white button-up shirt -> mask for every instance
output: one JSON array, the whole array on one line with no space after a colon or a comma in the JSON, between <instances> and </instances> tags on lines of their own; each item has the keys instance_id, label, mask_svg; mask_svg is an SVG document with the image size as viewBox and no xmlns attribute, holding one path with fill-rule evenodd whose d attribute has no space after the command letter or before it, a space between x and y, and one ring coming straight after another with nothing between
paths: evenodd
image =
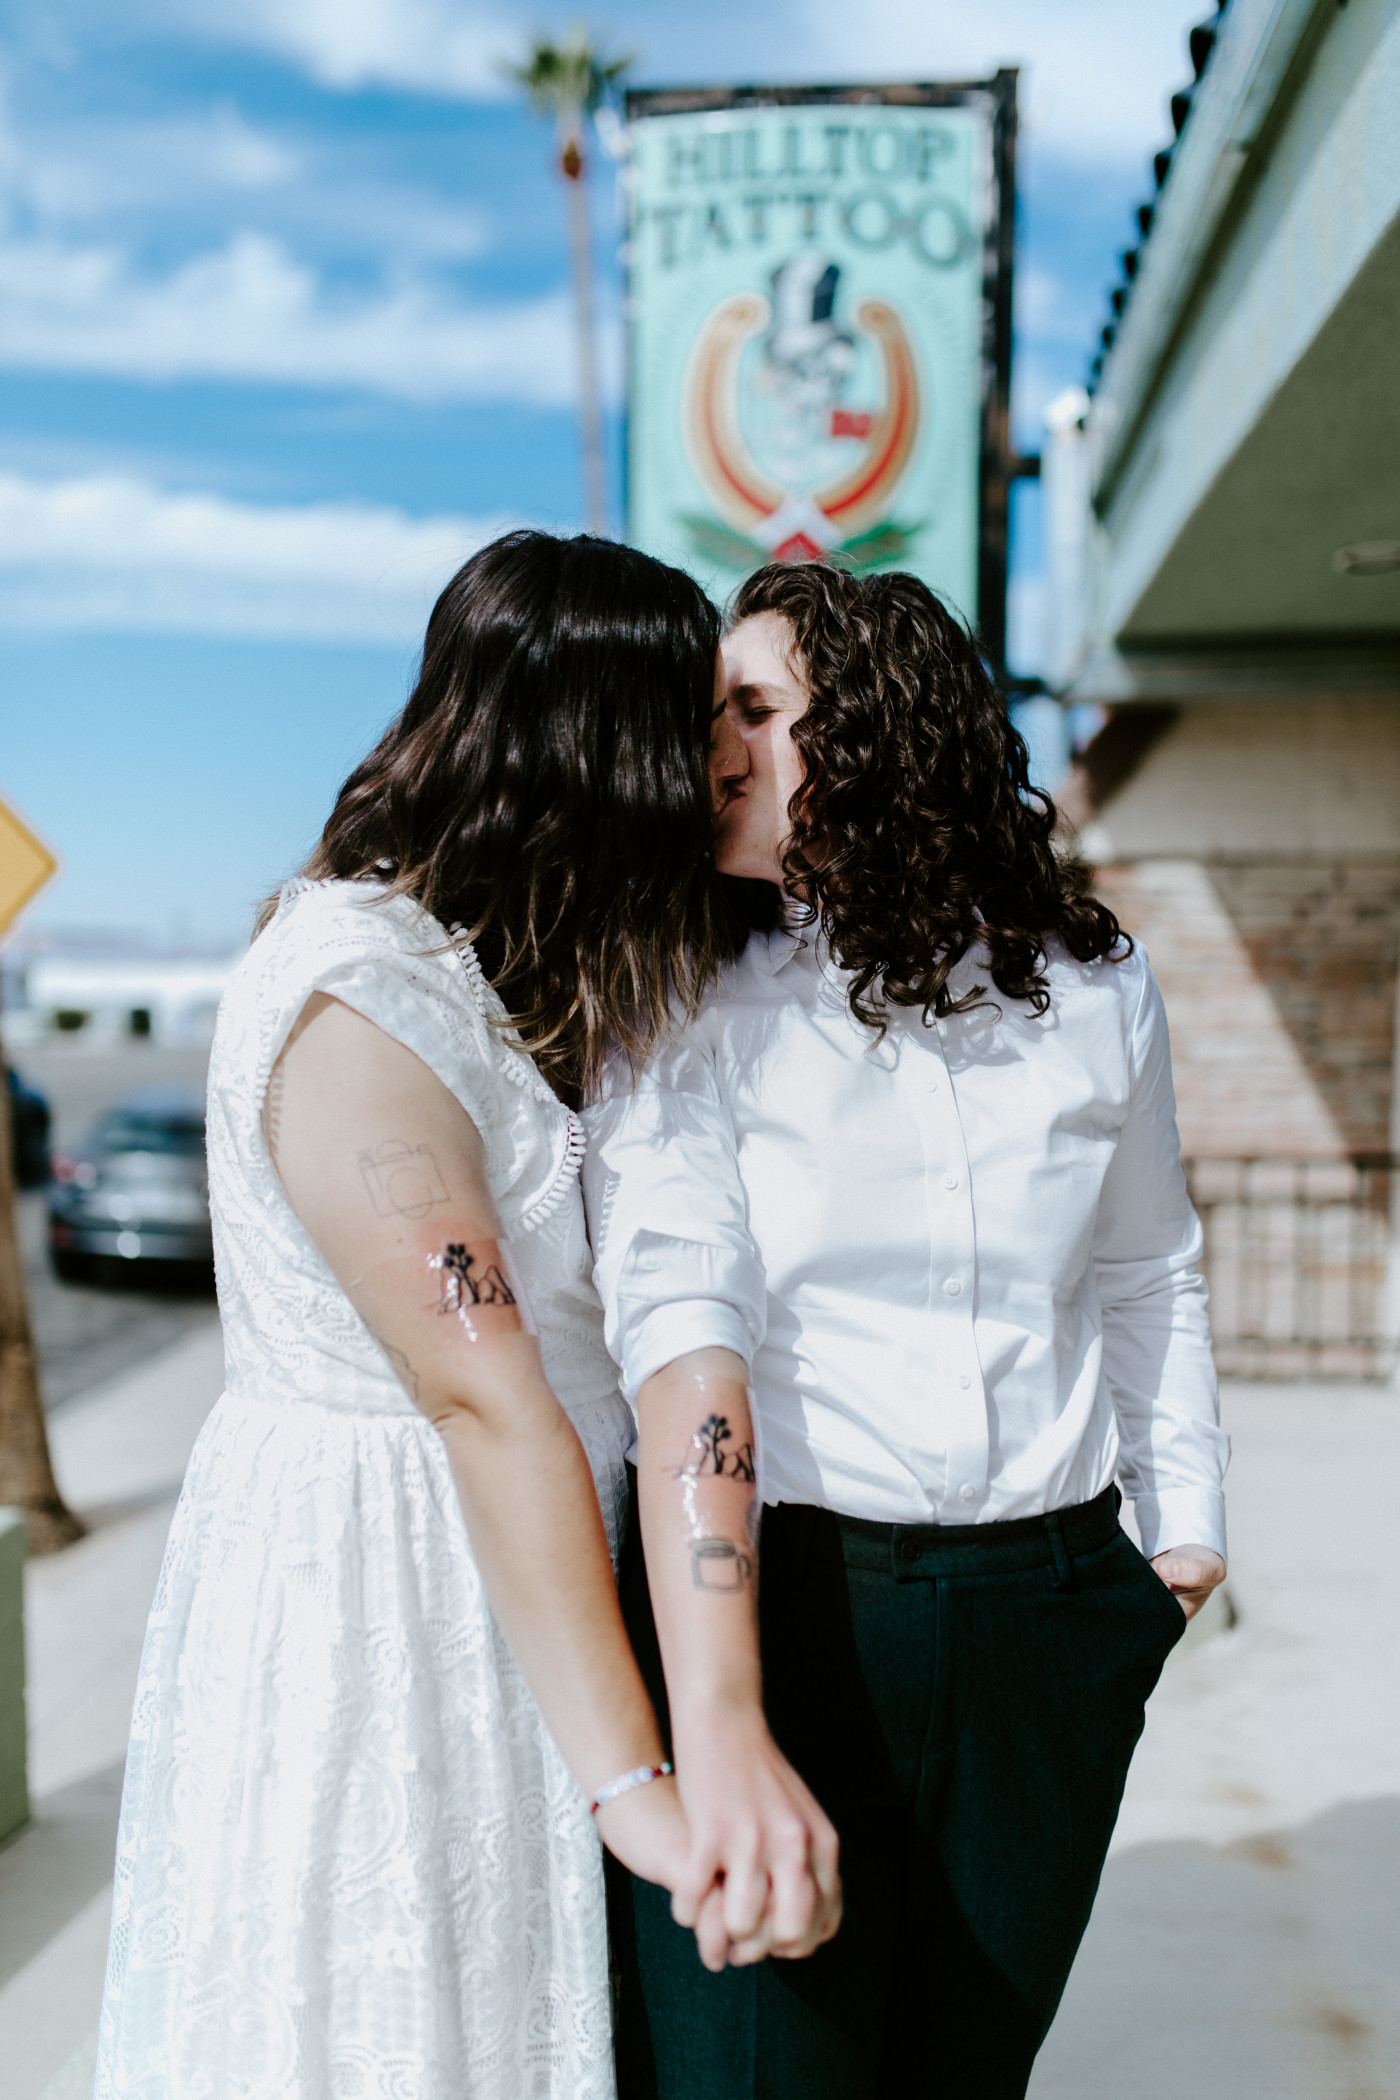
<instances>
[{"instance_id":1,"label":"white button-up shirt","mask_svg":"<svg viewBox=\"0 0 1400 2100\"><path fill-rule=\"evenodd\" d=\"M751 1366L763 1496L882 1521L960 1523L1033 1516L1091 1499L1118 1475L1135 1506L1145 1552L1196 1542L1225 1552L1222 1477L1229 1447L1221 1429L1199 1260L1203 1241L1180 1166L1165 1012L1144 953L1081 965L1052 945L1047 970L1052 1005L1043 1017L995 993L983 953L972 951L952 972L955 994L983 983L996 1003L926 1025L918 1010L893 1008L883 1041L849 1012L846 977L812 941L756 933L695 1022L659 1051L638 1080L618 1061L587 1123L584 1188L609 1341L629 1397L677 1355L713 1344L737 1351Z\"/></svg>"}]
</instances>

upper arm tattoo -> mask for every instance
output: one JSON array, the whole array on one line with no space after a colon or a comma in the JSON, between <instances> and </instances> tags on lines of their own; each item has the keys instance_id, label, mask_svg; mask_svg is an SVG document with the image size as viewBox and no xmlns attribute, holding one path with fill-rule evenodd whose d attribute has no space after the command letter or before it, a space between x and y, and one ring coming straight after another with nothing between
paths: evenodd
<instances>
[{"instance_id":1,"label":"upper arm tattoo","mask_svg":"<svg viewBox=\"0 0 1400 2100\"><path fill-rule=\"evenodd\" d=\"M463 1243L448 1243L440 1254L429 1257L429 1266L438 1271L439 1287L438 1313L465 1315L468 1306L496 1305L514 1307L518 1302L499 1266L492 1264L473 1276L476 1259Z\"/></svg>"},{"instance_id":2,"label":"upper arm tattoo","mask_svg":"<svg viewBox=\"0 0 1400 2100\"><path fill-rule=\"evenodd\" d=\"M434 1156L426 1143L413 1146L403 1139L391 1138L358 1155L358 1162L375 1215L382 1217L397 1215L416 1220L425 1217L434 1206L449 1201L449 1194Z\"/></svg>"}]
</instances>

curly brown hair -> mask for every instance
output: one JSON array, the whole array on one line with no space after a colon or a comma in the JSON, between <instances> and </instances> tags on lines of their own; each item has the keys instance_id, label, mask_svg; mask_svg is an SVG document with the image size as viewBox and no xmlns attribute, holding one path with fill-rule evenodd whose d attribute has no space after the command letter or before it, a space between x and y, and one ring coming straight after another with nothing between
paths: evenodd
<instances>
[{"instance_id":1,"label":"curly brown hair","mask_svg":"<svg viewBox=\"0 0 1400 2100\"><path fill-rule=\"evenodd\" d=\"M575 1103L592 1090L613 1044L640 1062L669 1026L673 1005L692 1013L731 942L709 864L714 821L707 769L720 615L691 577L631 548L598 539L517 530L477 552L444 589L429 620L418 679L402 712L344 784L305 872L313 878L374 879L417 900L446 929L465 931L540 1070Z\"/></svg>"},{"instance_id":2,"label":"curly brown hair","mask_svg":"<svg viewBox=\"0 0 1400 2100\"><path fill-rule=\"evenodd\" d=\"M791 832L783 863L786 882L851 978L849 1004L863 1022L883 1030L888 1003L942 1017L985 1001L984 985L955 998L947 984L951 970L976 942L986 946L997 991L1041 1014L1048 1008L1047 943L1054 938L1078 961L1126 955L1132 946L1111 910L1088 894L1089 870L1055 851L1056 812L1050 798L1028 782L1028 755L967 629L925 584L909 573L861 575L823 564L771 563L743 583L730 608L730 625L763 612L784 616L794 632L794 663L810 681L811 703L790 732L805 761L805 780L788 807Z\"/></svg>"}]
</instances>

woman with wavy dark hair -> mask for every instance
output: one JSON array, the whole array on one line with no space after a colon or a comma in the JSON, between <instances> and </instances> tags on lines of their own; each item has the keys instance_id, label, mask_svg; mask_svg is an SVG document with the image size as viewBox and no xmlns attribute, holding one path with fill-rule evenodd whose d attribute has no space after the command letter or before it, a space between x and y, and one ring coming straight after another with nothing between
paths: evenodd
<instances>
[{"instance_id":1,"label":"woman with wavy dark hair","mask_svg":"<svg viewBox=\"0 0 1400 2100\"><path fill-rule=\"evenodd\" d=\"M641 1059L676 1011L695 1012L719 953L708 858L714 824L706 756L716 711L718 616L690 578L620 546L517 532L474 555L437 601L408 705L341 790L315 855L272 908L222 1002L209 1077L209 1177L229 1385L197 1443L175 1518L143 1658L127 1769L96 2092L225 2100L339 2100L351 2093L462 2100L611 2100L613 2075L599 1836L633 1871L674 1892L709 1961L724 1963L729 1935L723 1881L699 1884L655 1717L623 1630L613 1576L631 1424L604 1341L577 1178L583 1140L577 1114L610 1042ZM788 1951L802 1953L835 1923L834 1839L813 1803L808 1818L826 1887L798 1866Z\"/></svg>"},{"instance_id":2,"label":"woman with wavy dark hair","mask_svg":"<svg viewBox=\"0 0 1400 2100\"><path fill-rule=\"evenodd\" d=\"M668 1725L695 1847L739 1827L758 1866L801 1844L783 1781L790 1758L840 1831L847 1922L808 1962L702 1972L651 1887L635 1877L621 1912L628 2100L867 2100L897 2095L1000 2100L1023 2094L1087 1919L1146 1701L1169 1649L1224 1571L1223 1461L1195 1221L1179 1163L1165 1019L1147 961L1055 847L1055 819L968 631L917 578L774 564L740 589L724 646L731 742L716 750L717 853L747 945L635 1088L623 1065L590 1111L585 1187L611 1344L639 1413L638 1498L644 1554L624 1558L624 1607L645 1675ZM1141 1552L1118 1526L1116 1475L1135 1504Z\"/></svg>"}]
</instances>

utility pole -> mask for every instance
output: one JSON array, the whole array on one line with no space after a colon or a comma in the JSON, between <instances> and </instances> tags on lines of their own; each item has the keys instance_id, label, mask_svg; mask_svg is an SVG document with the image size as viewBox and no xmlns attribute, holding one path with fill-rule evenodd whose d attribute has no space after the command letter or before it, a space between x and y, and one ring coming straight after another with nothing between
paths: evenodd
<instances>
[{"instance_id":1,"label":"utility pole","mask_svg":"<svg viewBox=\"0 0 1400 2100\"><path fill-rule=\"evenodd\" d=\"M0 1106L0 1503L24 1511L30 1555L46 1554L67 1545L82 1535L85 1527L64 1505L52 1468L18 1227L9 1089L6 1081ZM3 1049L0 1045L0 1075L5 1070Z\"/></svg>"},{"instance_id":2,"label":"utility pole","mask_svg":"<svg viewBox=\"0 0 1400 2100\"><path fill-rule=\"evenodd\" d=\"M83 1534L84 1526L64 1505L52 1469L18 1225L12 1119L7 1063L0 1043L0 1503L24 1511L29 1552L36 1555L58 1550ZM0 800L0 936L56 871L57 861L14 810Z\"/></svg>"},{"instance_id":3,"label":"utility pole","mask_svg":"<svg viewBox=\"0 0 1400 2100\"><path fill-rule=\"evenodd\" d=\"M575 304L580 417L586 516L589 531L602 536L607 528L606 470L596 348L596 324L584 146L588 124L631 62L628 56L606 62L589 41L586 29L580 26L561 44L533 39L527 63L507 70L524 89L534 110L554 120L559 150L557 165L567 187Z\"/></svg>"}]
</instances>

